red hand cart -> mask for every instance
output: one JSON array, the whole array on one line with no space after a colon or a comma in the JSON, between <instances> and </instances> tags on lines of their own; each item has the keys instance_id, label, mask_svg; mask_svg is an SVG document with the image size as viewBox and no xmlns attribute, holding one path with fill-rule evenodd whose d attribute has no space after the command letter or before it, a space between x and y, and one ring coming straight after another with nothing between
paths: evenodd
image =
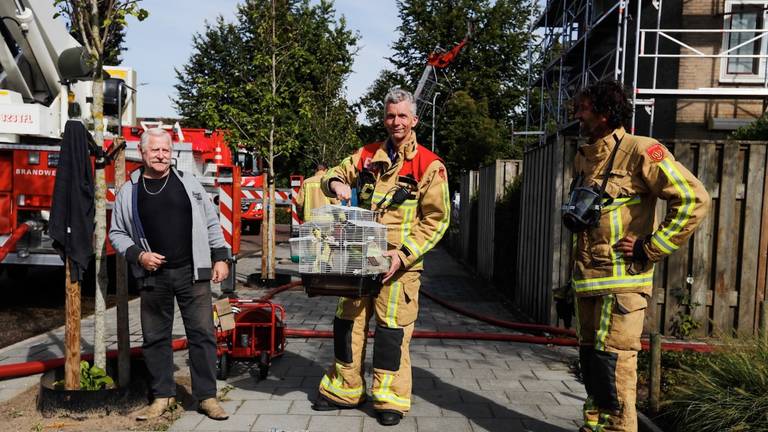
<instances>
[{"instance_id":1,"label":"red hand cart","mask_svg":"<svg viewBox=\"0 0 768 432\"><path fill-rule=\"evenodd\" d=\"M230 330L217 332L217 379L224 380L228 377L232 362L239 361L252 363L258 362L259 378L264 380L267 376L270 364L273 359L280 356L284 353L286 344L285 327L285 311L283 306L266 301L239 299L230 299L230 304L234 313L235 328Z\"/></svg>"}]
</instances>

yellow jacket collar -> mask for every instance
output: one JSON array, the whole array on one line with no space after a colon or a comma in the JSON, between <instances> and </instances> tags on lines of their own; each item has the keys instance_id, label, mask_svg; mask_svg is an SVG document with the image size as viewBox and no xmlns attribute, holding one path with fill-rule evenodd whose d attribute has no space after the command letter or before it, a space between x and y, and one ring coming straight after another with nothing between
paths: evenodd
<instances>
[{"instance_id":1,"label":"yellow jacket collar","mask_svg":"<svg viewBox=\"0 0 768 432\"><path fill-rule=\"evenodd\" d=\"M415 132L411 132L410 137L406 139L398 150L399 159L412 160L418 152L416 136ZM387 147L389 144L390 140L389 138L383 142L382 141L371 162L379 162L385 164L387 170L392 165L388 155Z\"/></svg>"},{"instance_id":2,"label":"yellow jacket collar","mask_svg":"<svg viewBox=\"0 0 768 432\"><path fill-rule=\"evenodd\" d=\"M616 139L622 140L626 133L624 127L620 127L615 129L605 136L595 141L594 143L582 145L579 150L588 160L593 161L599 160L605 158L612 150L617 141Z\"/></svg>"}]
</instances>

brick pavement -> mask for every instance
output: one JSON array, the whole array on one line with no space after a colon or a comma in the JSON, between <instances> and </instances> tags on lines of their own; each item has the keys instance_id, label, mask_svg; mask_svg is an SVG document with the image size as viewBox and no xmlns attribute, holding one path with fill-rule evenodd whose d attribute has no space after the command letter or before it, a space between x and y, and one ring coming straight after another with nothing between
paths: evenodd
<instances>
[{"instance_id":1,"label":"brick pavement","mask_svg":"<svg viewBox=\"0 0 768 432\"><path fill-rule=\"evenodd\" d=\"M333 345L331 339L289 339L285 355L273 361L268 379L260 381L253 377L248 364L236 363L227 382L219 382L230 418L223 422L212 421L193 411L186 411L171 427L171 431L258 431L365 432L382 430L427 432L480 431L572 431L577 428L581 404L585 397L583 387L569 371L567 362L577 356L574 349L488 341L433 339L414 339L411 346L414 382L412 410L397 427L379 427L369 402L360 410L314 412L310 407L323 371L332 359ZM423 289L473 311L508 320L516 319L491 292L470 275L442 249L436 249L428 255L423 280ZM332 297L308 297L300 290L283 292L274 300L286 307L288 327L330 331L336 302ZM453 331L508 332L450 312L422 296L416 330ZM61 356L64 329L59 329L0 350L0 364ZM40 378L34 377L0 381L0 400L4 400L37 383ZM140 346L140 326L138 322L138 301L131 302L132 344ZM237 271L240 278L255 270L259 257L240 260ZM176 354L177 374L188 374L185 350ZM83 320L83 342L86 348L92 339L92 321ZM277 253L284 271L293 271L282 245ZM264 294L262 290L239 288L242 298L257 298ZM176 319L174 335L184 336L181 320ZM371 364L372 344L367 351L367 366ZM114 311L109 311L108 322L114 322Z\"/></svg>"}]
</instances>

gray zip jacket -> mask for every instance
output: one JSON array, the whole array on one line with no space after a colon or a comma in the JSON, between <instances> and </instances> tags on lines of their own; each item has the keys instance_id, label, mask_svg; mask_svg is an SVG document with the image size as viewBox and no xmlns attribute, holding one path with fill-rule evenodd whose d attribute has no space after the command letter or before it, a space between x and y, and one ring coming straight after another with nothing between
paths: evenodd
<instances>
[{"instance_id":1,"label":"gray zip jacket","mask_svg":"<svg viewBox=\"0 0 768 432\"><path fill-rule=\"evenodd\" d=\"M181 181L192 204L192 253L194 280L210 280L212 276L212 263L230 258L231 252L225 241L215 207L200 183L192 176L172 168L170 175L176 175ZM143 172L143 167L131 173L130 180L122 186L116 197L112 214L109 236L112 246L130 263L134 277L140 280L152 275L138 263L139 254L144 251L151 252L148 241L145 236L136 206L138 194L138 183Z\"/></svg>"}]
</instances>

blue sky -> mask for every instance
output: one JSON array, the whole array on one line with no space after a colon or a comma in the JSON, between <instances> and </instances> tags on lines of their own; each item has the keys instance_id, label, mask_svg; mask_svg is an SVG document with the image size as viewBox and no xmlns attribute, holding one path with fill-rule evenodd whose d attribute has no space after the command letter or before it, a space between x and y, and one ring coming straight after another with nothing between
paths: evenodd
<instances>
[{"instance_id":1,"label":"blue sky","mask_svg":"<svg viewBox=\"0 0 768 432\"><path fill-rule=\"evenodd\" d=\"M173 87L175 80L174 67L180 68L190 57L192 36L203 30L205 21L213 22L216 16L221 15L229 21L233 20L236 7L240 0L143 0L141 5L150 12L150 17L141 23L130 19L126 37L126 50L123 55L123 65L137 69L139 87L137 115L141 117L177 116L169 97L175 96ZM391 54L390 47L396 37L397 11L395 0L335 0L337 16L345 15L347 22L347 27L360 33L360 50L353 65L354 70L347 83L347 96L350 101L358 99L373 82L380 70L389 65L385 58Z\"/></svg>"}]
</instances>

